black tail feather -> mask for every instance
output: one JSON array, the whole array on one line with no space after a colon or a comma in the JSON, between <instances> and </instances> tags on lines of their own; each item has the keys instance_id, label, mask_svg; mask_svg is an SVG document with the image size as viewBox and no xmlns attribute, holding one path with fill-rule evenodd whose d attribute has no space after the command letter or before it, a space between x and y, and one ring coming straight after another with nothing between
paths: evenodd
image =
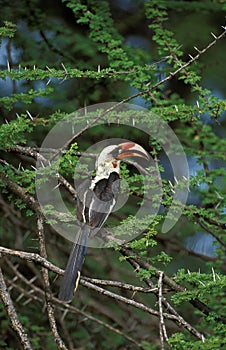
<instances>
[{"instance_id":1,"label":"black tail feather","mask_svg":"<svg viewBox=\"0 0 226 350\"><path fill-rule=\"evenodd\" d=\"M79 281L81 271L85 256L87 249L87 244L89 233L89 229L84 226L80 231L78 235L78 240L74 245L71 252L65 271L61 285L59 295L59 299L66 301L71 301L73 297L74 293L77 288Z\"/></svg>"}]
</instances>

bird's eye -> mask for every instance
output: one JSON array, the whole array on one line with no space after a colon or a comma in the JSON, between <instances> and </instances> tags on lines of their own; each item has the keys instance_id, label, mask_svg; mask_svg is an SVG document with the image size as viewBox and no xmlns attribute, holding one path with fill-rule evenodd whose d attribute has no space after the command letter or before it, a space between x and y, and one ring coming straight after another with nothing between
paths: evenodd
<instances>
[{"instance_id":1,"label":"bird's eye","mask_svg":"<svg viewBox=\"0 0 226 350\"><path fill-rule=\"evenodd\" d=\"M119 154L121 150L121 147L116 147L111 153L111 155L114 157L112 158L116 158Z\"/></svg>"}]
</instances>

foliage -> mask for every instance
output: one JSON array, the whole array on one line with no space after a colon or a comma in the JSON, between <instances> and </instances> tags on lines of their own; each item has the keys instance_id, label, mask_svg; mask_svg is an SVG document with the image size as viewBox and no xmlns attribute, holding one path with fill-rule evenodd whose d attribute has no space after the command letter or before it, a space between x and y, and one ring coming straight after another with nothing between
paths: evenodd
<instances>
[{"instance_id":1,"label":"foliage","mask_svg":"<svg viewBox=\"0 0 226 350\"><path fill-rule=\"evenodd\" d=\"M179 1L130 1L127 10L120 8L121 2L64 0L57 2L54 10L50 1L22 0L20 5L3 0L0 32L2 55L0 74L0 200L1 206L0 231L3 274L19 320L34 349L63 349L62 340L71 348L102 349L219 349L224 347L225 323L225 247L226 170L225 111L225 87L221 80L225 81L224 54L225 27L218 29L224 17L225 4L221 1L191 2ZM94 250L87 259L82 273L102 280L82 280L73 305L65 306L56 299L59 283L55 276L61 271L47 264L43 267L39 256L58 266L65 266L70 246L55 232L54 225L59 223L73 229L75 208L76 182L89 174L95 159L92 145L104 139L117 137L129 139L143 145L153 158L152 168L146 169L150 173L141 174L131 162L121 164L122 193L130 195L127 204L108 219L108 227L116 226L115 241L106 244L117 249ZM160 140L153 139L140 130L126 126L120 128L114 120L118 112L113 109L109 114L108 124L86 127L89 123L88 117L73 111L93 104L109 101L139 102L171 126L183 146L190 167L189 196L178 223L166 235L160 231L171 205L178 181L168 163ZM75 129L83 124L85 129L55 155L53 150L40 150L44 137L62 120L70 121L72 113ZM1 333L0 348L19 348L18 329L8 327L12 320L5 301L0 309ZM49 194L46 192L46 203L40 208L36 192L39 188L47 186L56 175L60 194L70 215L49 204ZM143 218L134 217L149 189L145 187L144 180L150 178L151 193L150 206L159 208L156 217L150 212ZM43 248L39 221L44 212L46 216L44 227L46 253ZM120 114L121 123L130 121L134 113L126 111ZM116 246L120 237L133 237L137 236L132 242ZM162 198L160 203L156 191L156 181L161 181ZM154 119L144 117L147 128L155 129ZM194 42L194 33L187 31L191 21L194 26L198 43ZM180 182L182 194L188 183L188 178ZM46 281L44 267L49 270L50 288ZM61 146L61 135L55 134L53 140ZM182 209L179 199L175 204L175 211ZM119 282L112 293L112 281ZM53 319L48 305L54 305ZM105 114L101 106L97 115ZM93 290L86 289L89 281ZM138 39L129 34L136 32ZM88 160L80 163L81 156ZM149 176L157 171L158 176Z\"/></svg>"}]
</instances>

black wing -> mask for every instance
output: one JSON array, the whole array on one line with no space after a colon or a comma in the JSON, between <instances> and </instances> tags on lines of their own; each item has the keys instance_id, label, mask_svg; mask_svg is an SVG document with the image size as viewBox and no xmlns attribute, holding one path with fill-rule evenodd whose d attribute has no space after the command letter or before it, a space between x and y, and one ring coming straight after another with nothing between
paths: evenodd
<instances>
[{"instance_id":1,"label":"black wing","mask_svg":"<svg viewBox=\"0 0 226 350\"><path fill-rule=\"evenodd\" d=\"M112 172L108 179L102 179L96 183L94 189L90 189L91 181L87 180L79 186L77 198L77 217L79 221L88 225L92 228L101 228L101 227L107 219L113 208L116 203L120 189L120 185L119 176L116 172Z\"/></svg>"}]
</instances>

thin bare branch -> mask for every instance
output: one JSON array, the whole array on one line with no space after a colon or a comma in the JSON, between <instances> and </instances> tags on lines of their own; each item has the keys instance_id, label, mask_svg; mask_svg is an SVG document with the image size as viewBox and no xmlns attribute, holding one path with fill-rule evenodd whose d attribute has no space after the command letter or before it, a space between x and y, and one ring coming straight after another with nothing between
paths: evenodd
<instances>
[{"instance_id":1,"label":"thin bare branch","mask_svg":"<svg viewBox=\"0 0 226 350\"><path fill-rule=\"evenodd\" d=\"M121 289L129 290L135 292L149 293L154 291L158 291L158 288L147 288L136 286L118 281L104 280L93 278L83 277L83 280L89 282L96 285L103 286L117 287Z\"/></svg>"},{"instance_id":2,"label":"thin bare branch","mask_svg":"<svg viewBox=\"0 0 226 350\"><path fill-rule=\"evenodd\" d=\"M60 336L58 331L54 313L54 311L51 299L51 291L49 279L48 270L47 268L43 267L42 272L45 290L46 302L47 311L50 325L54 339L59 348L63 350L68 350ZM37 219L38 239L39 238L40 253L41 257L46 260L47 256L45 244L44 229L44 224L43 220L41 216L38 216Z\"/></svg>"},{"instance_id":3,"label":"thin bare branch","mask_svg":"<svg viewBox=\"0 0 226 350\"><path fill-rule=\"evenodd\" d=\"M16 332L24 349L27 350L31 350L33 349L26 333L19 319L11 298L6 285L2 272L1 267L0 269L0 296L4 306L12 325L13 330Z\"/></svg>"},{"instance_id":4,"label":"thin bare branch","mask_svg":"<svg viewBox=\"0 0 226 350\"><path fill-rule=\"evenodd\" d=\"M160 338L161 346L162 350L164 350L164 340L168 341L168 335L167 337L166 327L164 321L163 311L162 302L163 297L162 296L163 275L163 272L161 272L158 281L158 288L159 298L158 296L159 312L160 317L159 324Z\"/></svg>"}]
</instances>

